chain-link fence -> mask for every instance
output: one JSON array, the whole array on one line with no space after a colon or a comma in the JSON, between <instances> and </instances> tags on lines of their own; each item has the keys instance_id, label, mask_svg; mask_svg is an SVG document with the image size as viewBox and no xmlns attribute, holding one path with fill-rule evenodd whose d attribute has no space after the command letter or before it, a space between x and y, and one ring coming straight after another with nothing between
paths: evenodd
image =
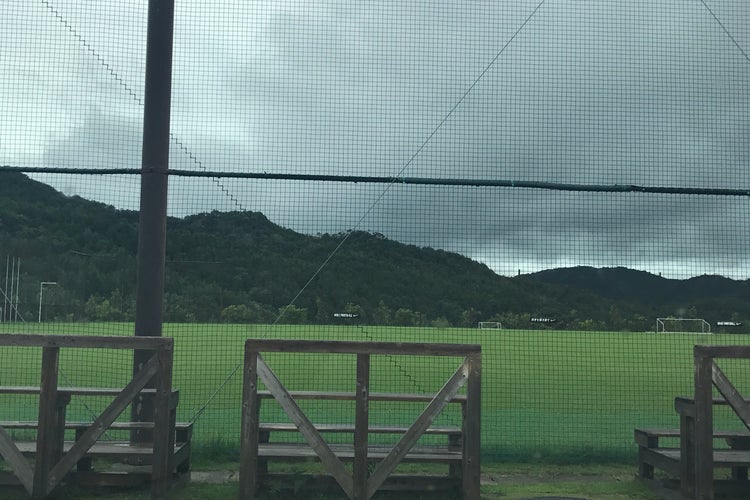
<instances>
[{"instance_id":1,"label":"chain-link fence","mask_svg":"<svg viewBox=\"0 0 750 500\"><path fill-rule=\"evenodd\" d=\"M483 451L488 457L560 460L633 457L632 428L641 425L676 425L673 397L691 392L694 343L746 343L749 324L750 68L749 5L740 0L592 3L545 0L494 3L392 2L358 5L342 2L176 2L163 333L176 339L175 384L180 390L180 419L196 420L197 443L238 445L242 344L253 337L482 343L483 349ZM7 1L0 8L3 48L0 52L0 272L2 331L132 335L135 311L147 2ZM427 361L413 364L395 356L378 368L377 384L408 392L429 392L444 366ZM70 382L117 386L132 364L110 354L61 364ZM279 361L290 378L334 390L350 376L325 362L300 367ZM6 351L0 374L14 384L38 382L34 356ZM8 400L2 418L33 418L33 401ZM376 419L408 419L395 407ZM89 412L86 405L69 410L84 419ZM344 418L343 414L320 414L320 420Z\"/></svg>"}]
</instances>

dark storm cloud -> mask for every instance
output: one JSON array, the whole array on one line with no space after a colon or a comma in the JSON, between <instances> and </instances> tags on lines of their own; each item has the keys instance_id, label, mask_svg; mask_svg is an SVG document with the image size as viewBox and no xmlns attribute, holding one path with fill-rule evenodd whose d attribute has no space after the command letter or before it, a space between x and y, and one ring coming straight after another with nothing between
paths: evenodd
<instances>
[{"instance_id":1,"label":"dark storm cloud","mask_svg":"<svg viewBox=\"0 0 750 500\"><path fill-rule=\"evenodd\" d=\"M171 167L201 170L523 180L593 184L637 184L680 187L750 188L750 63L701 3L634 1L621 2L547 1L501 53L538 1L460 3L453 1L413 2L229 2L217 5L194 1L179 2L176 22ZM679 277L713 272L748 278L747 199L627 194L582 194L521 189L428 187L171 178L170 213L178 216L209 210L258 210L280 224L310 234L358 229L379 232L404 242L458 251L506 275L564 265L623 265ZM54 4L88 44L88 50L43 7L29 17L21 1L0 6L18 41L12 57L0 54L0 94L14 105L0 136L0 161L13 165L137 166L140 158L144 17L142 2L120 2L115 13L72 0ZM42 178L72 194L137 209L136 182L125 182L116 195L105 178L74 182L62 175ZM706 2L746 53L750 52L750 3L738 0Z\"/></svg>"}]
</instances>

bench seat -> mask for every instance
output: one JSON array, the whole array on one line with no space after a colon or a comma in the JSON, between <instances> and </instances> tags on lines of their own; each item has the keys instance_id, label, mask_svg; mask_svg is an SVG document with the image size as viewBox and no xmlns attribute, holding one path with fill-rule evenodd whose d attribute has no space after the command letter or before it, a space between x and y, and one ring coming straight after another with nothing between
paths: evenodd
<instances>
[{"instance_id":1,"label":"bench seat","mask_svg":"<svg viewBox=\"0 0 750 500\"><path fill-rule=\"evenodd\" d=\"M177 422L175 425L175 443L189 443L192 437L193 427L193 422ZM154 428L154 422L113 422L108 428L108 430L125 431L133 430L150 429ZM35 421L0 421L0 427L9 430L34 430L38 428L38 423ZM64 427L68 430L75 430L79 435L92 426L93 422L65 422Z\"/></svg>"},{"instance_id":2,"label":"bench seat","mask_svg":"<svg viewBox=\"0 0 750 500\"><path fill-rule=\"evenodd\" d=\"M76 471L80 480L85 477L91 483L99 484L124 485L127 478L119 472L93 471L91 460L96 459L134 463L141 465L151 464L153 455L153 445L148 443L142 444L133 444L127 441L100 439L87 451L79 462ZM171 462L173 471L182 479L189 478L190 469L191 443L193 428L193 422L176 422L175 427L175 441ZM113 422L107 430L124 431L154 428L154 422ZM0 427L9 430L34 430L38 428L37 421L0 421ZM64 422L65 429L74 430L78 440L91 426L93 422ZM32 456L36 454L36 441L17 440L14 444L23 455ZM62 451L65 453L71 449L75 441L64 441ZM13 479L0 479L0 484L15 484ZM150 473L142 473L143 478L148 479Z\"/></svg>"},{"instance_id":3,"label":"bench seat","mask_svg":"<svg viewBox=\"0 0 750 500\"><path fill-rule=\"evenodd\" d=\"M150 443L140 444L132 444L126 441L97 441L86 453L84 457L114 459L131 459L136 458L145 462L149 461L153 454L153 445ZM34 455L36 452L36 441L16 441L15 444L20 452L26 455ZM65 441L63 444L63 452L69 451L76 441ZM173 448L176 455L186 446L186 443L177 443Z\"/></svg>"},{"instance_id":4,"label":"bench seat","mask_svg":"<svg viewBox=\"0 0 750 500\"><path fill-rule=\"evenodd\" d=\"M307 391L289 391L289 395L296 400L323 400L332 401L336 400L353 401L357 398L354 392ZM407 402L424 402L428 403L433 400L433 395L428 394L410 393L392 393L372 392L368 394L368 401ZM448 402L457 403L465 403L468 397L464 394L457 394L447 400ZM262 399L274 399L271 391L261 390L256 393Z\"/></svg>"},{"instance_id":5,"label":"bench seat","mask_svg":"<svg viewBox=\"0 0 750 500\"><path fill-rule=\"evenodd\" d=\"M677 428L636 428L634 431L634 438L637 445L655 448L658 447L658 438L671 438L680 439L680 430ZM750 445L750 431L739 429L741 430L714 430L714 439L722 439L737 442L747 438Z\"/></svg>"},{"instance_id":6,"label":"bench seat","mask_svg":"<svg viewBox=\"0 0 750 500\"><path fill-rule=\"evenodd\" d=\"M260 423L259 428L260 432L293 432L298 431L298 427L290 423ZM354 433L354 425L348 424L315 424L315 428L320 432L337 433ZM375 434L404 434L408 429L408 427L400 426L381 426L376 425L368 427L368 433ZM456 426L431 426L423 434L438 435L460 435L462 431L460 427Z\"/></svg>"},{"instance_id":7,"label":"bench seat","mask_svg":"<svg viewBox=\"0 0 750 500\"><path fill-rule=\"evenodd\" d=\"M281 459L293 461L298 460L302 461L317 460L318 456L312 448L306 444L288 443L259 443L258 457L265 459ZM452 464L460 464L462 460L462 451L449 448L436 446L422 447L414 446L403 460L413 462L422 462ZM354 457L354 446L350 444L330 444L329 446L339 459L343 461L352 461ZM385 445L369 445L367 457L369 461L379 461L386 457L393 447Z\"/></svg>"},{"instance_id":8,"label":"bench seat","mask_svg":"<svg viewBox=\"0 0 750 500\"><path fill-rule=\"evenodd\" d=\"M681 471L680 466L681 451L678 442L673 446L661 446L659 438L680 439L680 430L676 428L635 428L634 433L634 440L639 447L638 460L639 475L643 478L650 479L654 478L654 467L662 470L671 475L679 476ZM714 449L714 468L732 468L734 477L738 479L747 478L747 469L750 464L750 433L746 430L714 430L714 440L724 440L730 448L726 449Z\"/></svg>"},{"instance_id":9,"label":"bench seat","mask_svg":"<svg viewBox=\"0 0 750 500\"><path fill-rule=\"evenodd\" d=\"M153 446L149 444L144 445L138 444L134 445L126 441L97 441L85 454L76 468L69 472L67 480L80 484L96 486L106 486L125 487L142 486L148 484L151 478L150 469L153 457ZM175 444L171 461L172 477L179 481L190 480L190 441ZM93 470L92 465L92 459L98 459L110 461L118 461L127 465L127 470ZM36 455L36 441L17 441L13 443L24 456L32 456ZM18 478L12 473L5 471L0 471L0 485L20 485ZM63 453L68 452L76 441L64 441L63 446Z\"/></svg>"}]
</instances>

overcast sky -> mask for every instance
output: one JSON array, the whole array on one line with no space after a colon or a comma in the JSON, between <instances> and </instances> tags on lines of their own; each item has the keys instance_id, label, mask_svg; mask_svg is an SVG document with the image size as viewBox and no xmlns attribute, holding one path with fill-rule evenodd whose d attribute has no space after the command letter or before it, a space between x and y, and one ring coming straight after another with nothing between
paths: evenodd
<instances>
[{"instance_id":1,"label":"overcast sky","mask_svg":"<svg viewBox=\"0 0 750 500\"><path fill-rule=\"evenodd\" d=\"M635 184L678 187L750 188L750 3L745 0L705 0L718 22L700 0L614 1L546 0L529 20L539 1L481 1L229 1L177 0L172 111L172 169L518 180L592 184ZM310 234L365 229L405 242L460 252L505 275L571 265L626 266L680 278L703 274L750 278L750 200L746 197L576 193L513 188L483 188L170 178L170 216L215 210L260 210L276 223ZM140 166L147 1L5 0L0 5L0 104L0 165L135 169ZM34 175L61 190L132 210L139 206L138 178Z\"/></svg>"}]
</instances>

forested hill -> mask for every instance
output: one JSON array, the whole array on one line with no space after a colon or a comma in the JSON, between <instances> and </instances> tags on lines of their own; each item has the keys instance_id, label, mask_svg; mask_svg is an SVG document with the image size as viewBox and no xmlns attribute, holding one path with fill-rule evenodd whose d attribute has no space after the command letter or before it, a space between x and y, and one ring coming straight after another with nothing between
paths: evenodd
<instances>
[{"instance_id":1,"label":"forested hill","mask_svg":"<svg viewBox=\"0 0 750 500\"><path fill-rule=\"evenodd\" d=\"M645 272L620 267L616 268L574 267L548 270L520 277L519 280L538 284L542 283L567 289L573 296L578 293L590 293L611 303L611 307L617 308L621 311L630 311L652 318L668 316L698 318L704 318L715 324L719 321L744 322L746 328L750 314L750 280L739 281L715 275L705 275L683 280L668 279Z\"/></svg>"},{"instance_id":2,"label":"forested hill","mask_svg":"<svg viewBox=\"0 0 750 500\"><path fill-rule=\"evenodd\" d=\"M682 309L704 315L748 317L747 284L725 280L711 287L711 294L666 292L659 296L651 280L669 282L648 274L644 289L635 280L618 295L613 287L591 278L592 270L578 269L566 274L542 273L511 278L498 276L482 264L450 252L401 244L377 234L361 233L306 236L274 224L259 212L212 213L168 219L167 272L165 309L167 321L269 322L296 296L345 237L346 241L285 314L283 322L340 323L333 313L346 312L357 315L357 322L375 324L473 326L480 320L500 320L507 327L550 326L529 322L531 316L555 319L555 327L639 329L652 328L654 315L676 314ZM0 173L0 257L21 258L20 310L26 318L36 318L40 281L56 281L45 293L45 320L130 320L133 316L138 214L76 197L69 197L17 173ZM633 271L621 270L618 282L629 284ZM731 310L710 302L710 297L722 297L722 305L731 304ZM680 288L684 282L669 283Z\"/></svg>"},{"instance_id":3,"label":"forested hill","mask_svg":"<svg viewBox=\"0 0 750 500\"><path fill-rule=\"evenodd\" d=\"M378 323L468 325L499 313L546 306L546 300L540 300L536 286L498 276L485 266L453 253L401 244L378 235L363 233L308 236L278 226L258 212L214 212L167 220L167 242L166 319L172 321L270 321L293 299L346 236L347 241L287 311L285 321L333 322L334 312L348 312L359 315L357 320ZM69 197L17 173L1 173L0 178L0 255L21 258L21 309L26 317L35 317L40 281L56 281L44 297L49 302L46 319L131 319L133 314L138 214L76 197Z\"/></svg>"}]
</instances>

